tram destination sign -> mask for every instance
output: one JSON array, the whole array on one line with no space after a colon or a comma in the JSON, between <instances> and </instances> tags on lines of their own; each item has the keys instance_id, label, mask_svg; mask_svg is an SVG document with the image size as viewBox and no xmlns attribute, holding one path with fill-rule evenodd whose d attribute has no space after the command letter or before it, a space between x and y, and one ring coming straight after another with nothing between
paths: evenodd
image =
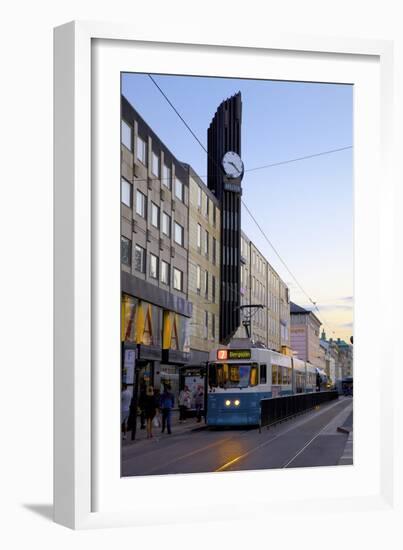
<instances>
[{"instance_id":1,"label":"tram destination sign","mask_svg":"<svg viewBox=\"0 0 403 550\"><path fill-rule=\"evenodd\" d=\"M220 360L229 360L250 359L251 357L251 350L249 349L223 349L217 351L217 359Z\"/></svg>"}]
</instances>

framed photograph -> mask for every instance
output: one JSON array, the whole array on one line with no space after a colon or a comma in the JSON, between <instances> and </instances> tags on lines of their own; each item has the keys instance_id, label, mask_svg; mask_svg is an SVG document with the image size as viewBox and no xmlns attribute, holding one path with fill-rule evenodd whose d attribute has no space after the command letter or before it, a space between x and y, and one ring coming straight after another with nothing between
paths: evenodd
<instances>
[{"instance_id":1,"label":"framed photograph","mask_svg":"<svg viewBox=\"0 0 403 550\"><path fill-rule=\"evenodd\" d=\"M72 528L82 528L212 520L262 519L269 514L301 514L301 507L329 512L394 510L393 398L383 365L394 365L393 350L381 345L389 331L387 315L369 315L367 310L388 311L387 289L391 287L394 236L388 213L393 210L392 132L393 108L393 51L391 42L296 36L249 37L233 40L206 36L206 44L190 43L185 37L151 37L125 25L74 22L55 30L55 521Z\"/></svg>"}]
</instances>

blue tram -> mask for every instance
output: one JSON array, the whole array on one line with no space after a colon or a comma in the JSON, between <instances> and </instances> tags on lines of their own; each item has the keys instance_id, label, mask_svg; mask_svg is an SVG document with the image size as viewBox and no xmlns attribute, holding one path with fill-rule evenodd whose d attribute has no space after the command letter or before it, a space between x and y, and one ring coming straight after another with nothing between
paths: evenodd
<instances>
[{"instance_id":1,"label":"blue tram","mask_svg":"<svg viewBox=\"0 0 403 550\"><path fill-rule=\"evenodd\" d=\"M212 350L210 353L207 376L207 416L206 421L208 426L229 426L258 425L260 421L260 401L264 398L272 398L299 393L311 392L323 389L318 383L319 377L318 368L311 364L267 349L254 347L244 348L227 347Z\"/></svg>"}]
</instances>

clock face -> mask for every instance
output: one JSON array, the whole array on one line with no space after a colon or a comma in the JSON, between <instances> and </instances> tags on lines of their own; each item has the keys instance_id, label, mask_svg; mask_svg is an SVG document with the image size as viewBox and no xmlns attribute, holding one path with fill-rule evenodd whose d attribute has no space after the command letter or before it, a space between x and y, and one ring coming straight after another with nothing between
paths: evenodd
<instances>
[{"instance_id":1,"label":"clock face","mask_svg":"<svg viewBox=\"0 0 403 550\"><path fill-rule=\"evenodd\" d=\"M228 151L223 157L222 162L222 166L225 173L228 178L234 179L242 177L244 171L244 167L243 162L238 154L232 151Z\"/></svg>"}]
</instances>

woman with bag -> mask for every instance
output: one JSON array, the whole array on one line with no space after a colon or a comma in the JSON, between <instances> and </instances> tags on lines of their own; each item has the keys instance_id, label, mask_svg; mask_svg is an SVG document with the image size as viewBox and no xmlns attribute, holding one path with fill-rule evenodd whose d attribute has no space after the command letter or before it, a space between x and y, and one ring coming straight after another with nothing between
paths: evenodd
<instances>
[{"instance_id":1,"label":"woman with bag","mask_svg":"<svg viewBox=\"0 0 403 550\"><path fill-rule=\"evenodd\" d=\"M144 412L146 420L147 435L147 439L153 438L152 429L154 422L158 420L156 416L157 408L157 403L156 398L154 394L154 390L152 386L147 386L146 393L144 400Z\"/></svg>"}]
</instances>

